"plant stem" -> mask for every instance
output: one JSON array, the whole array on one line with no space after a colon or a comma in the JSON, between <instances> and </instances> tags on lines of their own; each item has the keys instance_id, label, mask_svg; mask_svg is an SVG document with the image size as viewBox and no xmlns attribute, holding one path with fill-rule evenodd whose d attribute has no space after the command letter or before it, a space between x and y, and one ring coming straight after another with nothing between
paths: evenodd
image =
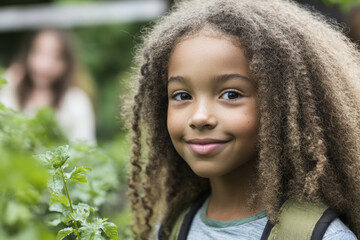
<instances>
[{"instance_id":1,"label":"plant stem","mask_svg":"<svg viewBox=\"0 0 360 240\"><path fill-rule=\"evenodd\" d=\"M74 213L74 211L72 203L68 189L66 179L65 181L65 177L62 168L61 170L62 178L63 180L66 193L66 195L67 195L70 206L71 212ZM74 219L74 223L78 239L81 240L81 239L78 228L77 223L76 219L75 221Z\"/></svg>"}]
</instances>

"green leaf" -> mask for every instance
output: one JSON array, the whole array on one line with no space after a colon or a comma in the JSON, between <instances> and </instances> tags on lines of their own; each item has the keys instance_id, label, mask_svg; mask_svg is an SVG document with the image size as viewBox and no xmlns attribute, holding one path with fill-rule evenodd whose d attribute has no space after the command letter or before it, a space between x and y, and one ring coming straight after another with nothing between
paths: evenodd
<instances>
[{"instance_id":1,"label":"green leaf","mask_svg":"<svg viewBox=\"0 0 360 240\"><path fill-rule=\"evenodd\" d=\"M75 231L76 230L70 227L68 228L66 228L59 231L57 235L56 240L61 240L63 239L71 233Z\"/></svg>"},{"instance_id":2,"label":"green leaf","mask_svg":"<svg viewBox=\"0 0 360 240\"><path fill-rule=\"evenodd\" d=\"M44 154L41 154L34 156L38 159L47 167L51 169L56 170L60 168L64 169L66 165L65 164L69 158L70 157L68 154L69 146L67 145L63 146L61 146L57 147L55 151L49 151Z\"/></svg>"},{"instance_id":3,"label":"green leaf","mask_svg":"<svg viewBox=\"0 0 360 240\"><path fill-rule=\"evenodd\" d=\"M102 230L105 232L106 236L113 240L117 240L118 238L118 234L117 227L114 223L108 222L104 222L102 226Z\"/></svg>"},{"instance_id":4,"label":"green leaf","mask_svg":"<svg viewBox=\"0 0 360 240\"><path fill-rule=\"evenodd\" d=\"M47 167L50 167L51 166L51 162L52 158L53 158L51 154L47 153L45 154L40 154L33 156L37 159L40 160L41 163Z\"/></svg>"},{"instance_id":5,"label":"green leaf","mask_svg":"<svg viewBox=\"0 0 360 240\"><path fill-rule=\"evenodd\" d=\"M79 168L75 168L75 173L84 173L88 172L92 170L91 168L83 167L77 167Z\"/></svg>"},{"instance_id":6,"label":"green leaf","mask_svg":"<svg viewBox=\"0 0 360 240\"><path fill-rule=\"evenodd\" d=\"M58 195L62 194L63 187L63 182L62 178L59 174L55 173L51 179L50 177L50 180L48 184L49 189L52 194L54 194Z\"/></svg>"},{"instance_id":7,"label":"green leaf","mask_svg":"<svg viewBox=\"0 0 360 240\"><path fill-rule=\"evenodd\" d=\"M70 207L67 207L58 202L59 203L55 203L49 206L49 211L54 212L60 213L61 214L57 217L61 219L61 222L66 223L67 223L74 220L72 216L72 212Z\"/></svg>"},{"instance_id":8,"label":"green leaf","mask_svg":"<svg viewBox=\"0 0 360 240\"><path fill-rule=\"evenodd\" d=\"M54 167L56 168L58 167L62 167L66 162L69 158L70 156L68 154L69 146L67 145L63 146L60 146L55 150L54 154L57 161L54 163Z\"/></svg>"},{"instance_id":9,"label":"green leaf","mask_svg":"<svg viewBox=\"0 0 360 240\"><path fill-rule=\"evenodd\" d=\"M90 168L81 167L77 168L75 166L75 168L70 174L69 180L82 183L87 183L87 178L81 173L85 173L91 170Z\"/></svg>"},{"instance_id":10,"label":"green leaf","mask_svg":"<svg viewBox=\"0 0 360 240\"><path fill-rule=\"evenodd\" d=\"M50 211L55 212L63 213L64 212L64 208L66 208L60 203L55 203L51 205L50 204L49 209Z\"/></svg>"},{"instance_id":11,"label":"green leaf","mask_svg":"<svg viewBox=\"0 0 360 240\"><path fill-rule=\"evenodd\" d=\"M102 230L108 238L112 239L113 240L117 240L118 238L117 226L114 224L110 222L107 222L108 219L106 219L96 218L93 222L89 223L88 222L84 223L82 228L86 231L83 231L89 233L93 232L94 233L100 231L98 230Z\"/></svg>"},{"instance_id":12,"label":"green leaf","mask_svg":"<svg viewBox=\"0 0 360 240\"><path fill-rule=\"evenodd\" d=\"M81 238L83 240L104 240L104 239L101 235L101 231L97 230L98 231L86 231L85 229L84 233Z\"/></svg>"},{"instance_id":13,"label":"green leaf","mask_svg":"<svg viewBox=\"0 0 360 240\"><path fill-rule=\"evenodd\" d=\"M60 203L56 203L52 205L50 205L49 210L49 211L53 212L57 212L57 216L56 219L60 219L61 222L66 224L70 222L70 221L74 221L73 217L72 216L71 208L70 207L66 207ZM55 224L58 222L53 220L51 220L53 221L49 223L53 223L52 222Z\"/></svg>"},{"instance_id":14,"label":"green leaf","mask_svg":"<svg viewBox=\"0 0 360 240\"><path fill-rule=\"evenodd\" d=\"M48 224L48 225L52 226L56 226L60 224L61 223L62 223L61 219L57 218L52 220L51 220L47 222Z\"/></svg>"},{"instance_id":15,"label":"green leaf","mask_svg":"<svg viewBox=\"0 0 360 240\"><path fill-rule=\"evenodd\" d=\"M72 181L82 183L87 183L87 179L84 175L80 174L73 174L70 179Z\"/></svg>"},{"instance_id":16,"label":"green leaf","mask_svg":"<svg viewBox=\"0 0 360 240\"><path fill-rule=\"evenodd\" d=\"M55 204L53 203L58 203L58 202L64 205L65 206L69 206L69 204L68 200L65 195L61 194L60 195L52 194L51 196L51 200L50 205Z\"/></svg>"},{"instance_id":17,"label":"green leaf","mask_svg":"<svg viewBox=\"0 0 360 240\"><path fill-rule=\"evenodd\" d=\"M95 221L91 222L82 222L82 226L80 229L85 233L82 235L82 239L85 240L104 239L101 235L102 229L102 219L100 218L96 218Z\"/></svg>"},{"instance_id":18,"label":"green leaf","mask_svg":"<svg viewBox=\"0 0 360 240\"><path fill-rule=\"evenodd\" d=\"M88 205L84 203L79 203L78 205L74 205L73 208L74 208L74 212L72 214L73 219L77 221L85 222L87 218L90 214L90 212L91 212L95 211Z\"/></svg>"},{"instance_id":19,"label":"green leaf","mask_svg":"<svg viewBox=\"0 0 360 240\"><path fill-rule=\"evenodd\" d=\"M72 212L70 207L64 207L64 211L63 209L61 220L62 218L62 222L67 223L71 222L69 221L74 221L74 218L72 216Z\"/></svg>"}]
</instances>

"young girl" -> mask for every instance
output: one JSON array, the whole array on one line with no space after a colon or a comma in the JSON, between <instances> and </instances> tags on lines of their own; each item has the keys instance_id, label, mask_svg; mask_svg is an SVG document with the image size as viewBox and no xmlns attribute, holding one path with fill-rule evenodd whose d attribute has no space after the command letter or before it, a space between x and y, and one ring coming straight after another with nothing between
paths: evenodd
<instances>
[{"instance_id":1,"label":"young girl","mask_svg":"<svg viewBox=\"0 0 360 240\"><path fill-rule=\"evenodd\" d=\"M360 54L336 26L327 24L327 20L317 14L311 13L292 2L276 0L218 0L204 1L197 0L179 2L171 12L156 24L144 38L144 45L138 55L138 63L141 67L141 75L133 109L133 151L129 194L135 217L133 228L136 238L151 239L155 233L158 239L353 239L360 236L360 101L359 96ZM148 150L144 160L142 152L142 130L146 131Z\"/></svg>"},{"instance_id":2,"label":"young girl","mask_svg":"<svg viewBox=\"0 0 360 240\"><path fill-rule=\"evenodd\" d=\"M6 73L9 83L0 95L0 99L6 106L24 111L27 115L34 115L38 109L45 107L53 107L56 111L56 115L59 125L70 140L83 140L95 142L95 121L93 108L90 100L86 93L78 87L75 87L75 84L85 79L81 74L78 61L74 50L72 40L69 34L63 30L49 29L44 29L36 32L29 37L19 55Z\"/></svg>"}]
</instances>

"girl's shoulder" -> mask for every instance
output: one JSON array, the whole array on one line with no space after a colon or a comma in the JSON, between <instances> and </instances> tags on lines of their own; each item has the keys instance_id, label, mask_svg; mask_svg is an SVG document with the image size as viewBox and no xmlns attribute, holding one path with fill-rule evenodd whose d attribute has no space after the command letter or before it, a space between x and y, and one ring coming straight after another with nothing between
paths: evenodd
<instances>
[{"instance_id":1,"label":"girl's shoulder","mask_svg":"<svg viewBox=\"0 0 360 240\"><path fill-rule=\"evenodd\" d=\"M357 240L357 238L351 230L338 218L336 218L331 222L324 235L323 240L339 240L337 239L346 240Z\"/></svg>"},{"instance_id":2,"label":"girl's shoulder","mask_svg":"<svg viewBox=\"0 0 360 240\"><path fill-rule=\"evenodd\" d=\"M85 91L80 88L75 86L71 86L65 92L60 104L59 108L57 112L58 118L62 115L66 118L71 118L70 116L83 118L83 117L87 118L85 119L94 118L94 111L92 103L89 97Z\"/></svg>"},{"instance_id":3,"label":"girl's shoulder","mask_svg":"<svg viewBox=\"0 0 360 240\"><path fill-rule=\"evenodd\" d=\"M65 93L64 98L75 98L73 97L80 99L85 99L83 98L87 99L89 98L86 93L85 91L80 88L76 86L72 86L68 88Z\"/></svg>"},{"instance_id":4,"label":"girl's shoulder","mask_svg":"<svg viewBox=\"0 0 360 240\"><path fill-rule=\"evenodd\" d=\"M90 98L85 91L80 88L76 86L70 86L66 91L61 101L60 108L61 109L67 109L67 111L74 110L75 112L84 109L92 108L92 104Z\"/></svg>"}]
</instances>

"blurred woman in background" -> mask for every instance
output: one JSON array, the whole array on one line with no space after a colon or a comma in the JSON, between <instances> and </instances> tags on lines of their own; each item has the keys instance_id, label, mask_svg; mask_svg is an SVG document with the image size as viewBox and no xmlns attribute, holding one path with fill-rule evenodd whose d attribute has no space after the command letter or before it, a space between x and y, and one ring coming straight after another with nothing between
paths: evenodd
<instances>
[{"instance_id":1,"label":"blurred woman in background","mask_svg":"<svg viewBox=\"0 0 360 240\"><path fill-rule=\"evenodd\" d=\"M6 72L5 77L10 83L0 92L0 101L6 106L17 110L21 110L29 115L35 115L40 108L51 107L56 111L56 118L65 135L72 141L87 141L95 144L95 119L93 107L89 97L82 89L76 86L82 85L89 90L90 84L84 85L89 78L84 75L84 71L80 71L79 62L75 53L72 40L67 32L61 30L49 29L45 29L37 32L32 35L25 44L19 55Z\"/></svg>"}]
</instances>

